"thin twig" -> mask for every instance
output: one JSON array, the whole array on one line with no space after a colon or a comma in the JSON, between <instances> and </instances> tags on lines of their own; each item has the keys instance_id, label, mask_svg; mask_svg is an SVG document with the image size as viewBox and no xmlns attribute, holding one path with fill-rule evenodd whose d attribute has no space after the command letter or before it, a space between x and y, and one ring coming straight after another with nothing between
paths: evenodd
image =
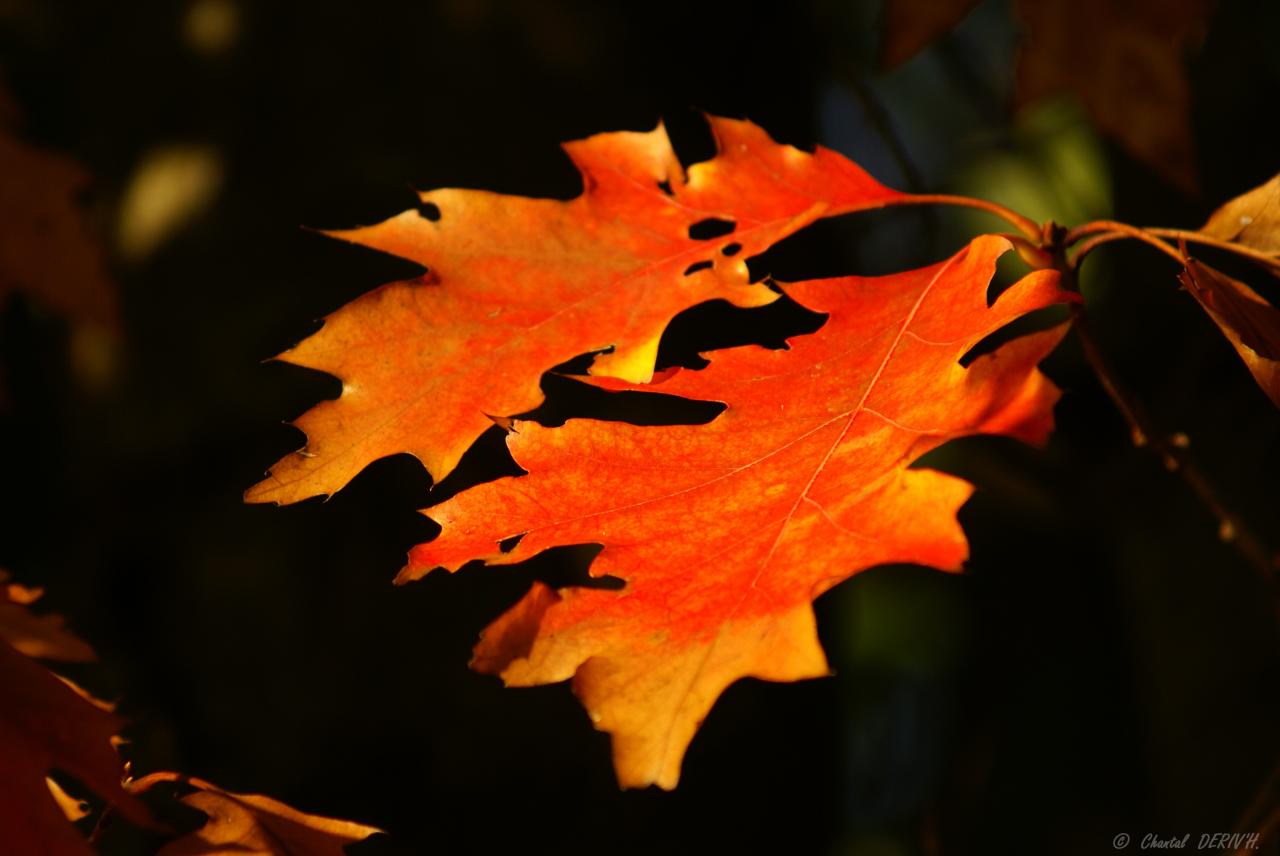
<instances>
[{"instance_id":1,"label":"thin twig","mask_svg":"<svg viewBox=\"0 0 1280 856\"><path fill-rule=\"evenodd\" d=\"M1130 239L1129 235L1118 232L1107 232L1092 236L1078 244L1071 259L1070 265L1078 268L1089 253L1098 246L1117 240Z\"/></svg>"},{"instance_id":2,"label":"thin twig","mask_svg":"<svg viewBox=\"0 0 1280 856\"><path fill-rule=\"evenodd\" d=\"M970 197L944 194L909 194L883 200L881 207L908 205L937 204L972 208L985 211L998 217L1017 228L1019 232L1038 245L1042 237L1042 229L1035 221L998 203Z\"/></svg>"},{"instance_id":3,"label":"thin twig","mask_svg":"<svg viewBox=\"0 0 1280 856\"><path fill-rule=\"evenodd\" d=\"M1224 503L1199 469L1189 460L1185 442L1175 442L1157 428L1141 404L1126 390L1094 339L1083 307L1077 304L1072 307L1074 318L1073 329L1082 347L1086 359L1102 386L1130 427L1135 446L1148 446L1159 456L1166 469L1179 474L1219 523L1219 538L1233 546L1266 583L1274 586L1277 561L1268 551L1259 537L1233 512Z\"/></svg>"},{"instance_id":4,"label":"thin twig","mask_svg":"<svg viewBox=\"0 0 1280 856\"><path fill-rule=\"evenodd\" d=\"M1069 247L1081 239L1093 235L1112 233L1139 240L1152 246L1169 256L1180 264L1185 265L1187 260L1185 255L1162 239L1141 228L1117 221L1099 220L1080 225L1067 231L1062 239L1062 246Z\"/></svg>"},{"instance_id":5,"label":"thin twig","mask_svg":"<svg viewBox=\"0 0 1280 856\"><path fill-rule=\"evenodd\" d=\"M1273 256L1238 243L1217 239L1199 232L1186 230L1147 227L1142 230L1151 235L1211 246L1241 256L1271 269L1280 274L1280 258Z\"/></svg>"},{"instance_id":6,"label":"thin twig","mask_svg":"<svg viewBox=\"0 0 1280 856\"><path fill-rule=\"evenodd\" d=\"M1187 261L1184 253L1173 248L1165 239L1197 243L1232 253L1267 268L1271 273L1280 276L1280 258L1237 243L1222 240L1194 231L1153 227L1136 227L1116 221L1103 220L1087 223L1069 230L1064 238L1064 245L1069 247L1087 236L1093 236L1081 244L1073 256L1072 265L1078 267L1085 256L1097 245L1122 238L1131 238L1140 240L1158 249L1183 264Z\"/></svg>"}]
</instances>

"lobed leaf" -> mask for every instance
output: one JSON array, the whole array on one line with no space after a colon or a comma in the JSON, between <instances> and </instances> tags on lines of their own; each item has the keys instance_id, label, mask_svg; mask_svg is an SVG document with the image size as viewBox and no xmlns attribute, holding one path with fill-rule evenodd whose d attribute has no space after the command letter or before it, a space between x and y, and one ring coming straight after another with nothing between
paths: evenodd
<instances>
[{"instance_id":1,"label":"lobed leaf","mask_svg":"<svg viewBox=\"0 0 1280 856\"><path fill-rule=\"evenodd\" d=\"M968 549L954 514L972 491L961 479L912 465L921 455L955 437L997 433L1039 443L1050 431L1057 390L1035 367L1065 333L1063 326L1015 340L963 367L959 361L977 342L1017 317L1076 297L1059 289L1054 271L1030 273L988 307L986 296L997 258L1011 247L1004 238L984 235L945 263L874 279L853 277L781 285L787 295L830 318L818 333L793 340L791 351L746 347L717 352L703 372L675 371L651 386L598 378L593 383L612 389L652 390L727 404L710 424L647 427L576 419L555 430L517 421L507 443L526 475L476 486L426 512L444 528L437 540L415 547L399 581L416 579L439 565L453 570L476 557L492 565L515 563L556 545L602 543L591 573L624 579L621 591L537 586L485 632L475 651L474 668L500 675L509 686L569 680L597 727L612 734L616 772L621 785L675 787L686 747L721 691L742 676L781 681L824 676L829 668L816 636L811 601L836 583L875 565L905 561L958 572ZM519 535L519 544L505 553L500 544Z\"/></svg>"},{"instance_id":2,"label":"lobed leaf","mask_svg":"<svg viewBox=\"0 0 1280 856\"><path fill-rule=\"evenodd\" d=\"M92 852L82 835L68 822L70 802L48 775L56 771L71 775L135 822L149 826L150 816L144 805L122 788L123 765L114 745L123 722L104 704L29 658L26 654L71 661L94 659L88 646L65 631L59 618L24 615L27 604L38 595L31 590L10 584L0 587L0 752L5 765L0 780L0 839L6 853L85 854Z\"/></svg>"},{"instance_id":3,"label":"lobed leaf","mask_svg":"<svg viewBox=\"0 0 1280 856\"><path fill-rule=\"evenodd\" d=\"M411 210L378 225L332 235L425 265L429 271L419 279L384 286L333 313L320 331L278 359L333 374L343 381L342 395L313 408L294 423L308 435L307 447L275 464L268 477L245 494L249 502L289 503L338 491L365 466L379 458L405 451L419 459L437 482L452 470L466 449L495 419L530 411L543 400L538 381L544 372L581 354L601 351L590 372L640 382L650 379L660 336L672 317L694 305L721 297L739 306L762 306L777 297L766 285L749 283L745 260L821 217L889 204L903 195L879 184L849 160L820 146L812 155L775 142L750 122L708 117L720 153L684 173L661 126L648 133L606 133L564 146L583 177L584 193L569 201L514 197L481 191L446 189L420 195L429 218ZM731 221L733 234L701 240L690 229L707 220Z\"/></svg>"}]
</instances>

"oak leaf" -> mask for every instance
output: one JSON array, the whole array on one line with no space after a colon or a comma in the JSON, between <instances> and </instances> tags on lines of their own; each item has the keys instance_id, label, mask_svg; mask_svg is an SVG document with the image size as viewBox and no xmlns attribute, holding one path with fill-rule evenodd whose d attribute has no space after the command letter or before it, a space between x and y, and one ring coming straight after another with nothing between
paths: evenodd
<instances>
[{"instance_id":1,"label":"oak leaf","mask_svg":"<svg viewBox=\"0 0 1280 856\"><path fill-rule=\"evenodd\" d=\"M1271 255L1280 256L1280 173L1263 184L1225 203L1213 213L1199 231L1217 239L1236 243Z\"/></svg>"},{"instance_id":2,"label":"oak leaf","mask_svg":"<svg viewBox=\"0 0 1280 856\"><path fill-rule=\"evenodd\" d=\"M625 580L623 590L536 587L485 632L475 652L475 669L500 674L507 685L545 684L569 679L597 727L612 734L616 772L622 786L676 786L685 748L721 691L743 676L784 682L827 675L829 668L816 636L811 601L833 585L872 565L905 561L958 572L968 551L954 514L972 492L969 483L933 470L909 468L921 455L953 438L984 432L1041 442L1050 430L1057 390L1035 367L1064 334L1061 327L1017 339L963 367L959 360L982 338L1023 314L1070 299L1051 270L1028 274L989 307L986 296L997 258L1011 246L1003 237L983 236L943 264L884 277L831 279L779 286L793 299L830 317L819 333L792 340L790 351L745 347L714 353L705 371L674 371L652 387L599 378L593 382L611 389L650 390L727 404L709 424L653 427L575 419L556 429L516 421L507 446L527 475L476 486L425 512L443 526L438 539L414 548L399 581L418 578L439 565L452 570L477 557L493 565L518 562L556 545L604 544L591 573ZM499 544L519 536L519 542L507 552Z\"/></svg>"},{"instance_id":3,"label":"oak leaf","mask_svg":"<svg viewBox=\"0 0 1280 856\"><path fill-rule=\"evenodd\" d=\"M247 501L286 503L336 492L373 460L405 451L419 459L437 482L451 471L470 444L498 418L526 413L543 401L539 381L544 372L577 356L612 348L596 358L590 372L640 382L650 379L660 337L669 320L689 306L719 298L744 307L769 303L777 296L763 284L750 284L745 260L819 218L892 203L904 196L879 184L852 162L820 146L812 155L775 142L750 122L708 117L720 154L683 171L661 126L648 133L604 133L564 146L583 177L584 192L572 200L531 199L473 190L445 189L420 194L426 216L412 210L376 225L332 235L422 264L429 270L419 279L384 286L330 314L321 330L278 359L333 374L344 382L341 397L317 405L293 423L309 436L306 448L277 462L266 479L246 492ZM730 221L734 232L707 239L697 238L705 221Z\"/></svg>"},{"instance_id":4,"label":"oak leaf","mask_svg":"<svg viewBox=\"0 0 1280 856\"><path fill-rule=\"evenodd\" d=\"M1182 284L1204 309L1237 351L1260 386L1274 404L1280 408L1280 311L1246 284L1194 259L1189 259L1180 277Z\"/></svg>"},{"instance_id":5,"label":"oak leaf","mask_svg":"<svg viewBox=\"0 0 1280 856\"><path fill-rule=\"evenodd\" d=\"M72 776L137 823L150 825L150 816L144 806L122 788L123 764L115 749L116 735L124 723L105 705L28 657L25 650L46 658L76 661L93 658L91 649L63 629L59 619L23 616L25 605L35 598L32 590L4 583L0 574L0 731L0 756L4 763L0 784L0 837L6 853L85 854L92 852L81 834L67 821L71 805L59 787L46 778L56 771Z\"/></svg>"},{"instance_id":6,"label":"oak leaf","mask_svg":"<svg viewBox=\"0 0 1280 856\"><path fill-rule=\"evenodd\" d=\"M345 846L365 839L381 830L353 822L304 813L274 799L262 795L233 793L200 779L181 776L181 781L197 788L181 801L205 814L208 822L195 831L169 842L158 852L157 856L213 856L217 854L237 854L241 856L343 856Z\"/></svg>"}]
</instances>

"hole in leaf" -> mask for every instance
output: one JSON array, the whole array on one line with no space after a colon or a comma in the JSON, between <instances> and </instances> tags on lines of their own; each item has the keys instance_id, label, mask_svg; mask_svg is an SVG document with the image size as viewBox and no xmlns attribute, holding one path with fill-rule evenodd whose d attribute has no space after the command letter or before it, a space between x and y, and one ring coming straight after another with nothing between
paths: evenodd
<instances>
[{"instance_id":1,"label":"hole in leaf","mask_svg":"<svg viewBox=\"0 0 1280 856\"><path fill-rule=\"evenodd\" d=\"M528 533L522 533L503 539L499 543L499 548L502 553L509 553L517 547L520 542Z\"/></svg>"},{"instance_id":2,"label":"hole in leaf","mask_svg":"<svg viewBox=\"0 0 1280 856\"><path fill-rule=\"evenodd\" d=\"M675 196L669 180L665 180L665 179L657 182L658 188L668 197Z\"/></svg>"},{"instance_id":3,"label":"hole in leaf","mask_svg":"<svg viewBox=\"0 0 1280 856\"><path fill-rule=\"evenodd\" d=\"M977 359L994 351L1003 345L1020 337L1047 329L1062 321L1067 312L1063 306L1050 306L1018 318L983 338L961 357L960 364L967 367Z\"/></svg>"},{"instance_id":4,"label":"hole in leaf","mask_svg":"<svg viewBox=\"0 0 1280 856\"><path fill-rule=\"evenodd\" d=\"M521 417L548 427L560 427L569 419L582 418L624 422L643 426L705 424L724 410L724 404L662 394L662 384L653 385L653 392L609 391L569 378L546 374L541 382L546 399L538 408Z\"/></svg>"},{"instance_id":5,"label":"hole in leaf","mask_svg":"<svg viewBox=\"0 0 1280 856\"><path fill-rule=\"evenodd\" d=\"M689 238L693 240L710 240L732 234L736 228L736 221L713 218L707 218L691 225L688 230Z\"/></svg>"},{"instance_id":6,"label":"hole in leaf","mask_svg":"<svg viewBox=\"0 0 1280 856\"><path fill-rule=\"evenodd\" d=\"M456 468L430 490L429 503L435 505L472 486L504 477L520 475L524 473L511 456L506 444L507 431L496 425L485 431L463 456Z\"/></svg>"},{"instance_id":7,"label":"hole in leaf","mask_svg":"<svg viewBox=\"0 0 1280 856\"><path fill-rule=\"evenodd\" d=\"M675 366L702 368L709 362L699 354L715 350L752 344L775 350L785 348L787 338L814 332L823 325L827 316L812 311L784 295L767 306L747 309L735 306L724 300L710 301L691 308L677 315L668 326L661 339L656 363L659 369ZM716 355L710 353L706 355L713 361Z\"/></svg>"},{"instance_id":8,"label":"hole in leaf","mask_svg":"<svg viewBox=\"0 0 1280 856\"><path fill-rule=\"evenodd\" d=\"M718 147L707 120L701 111L691 108L663 110L663 123L670 141L682 164L687 165L711 159L717 154Z\"/></svg>"},{"instance_id":9,"label":"hole in leaf","mask_svg":"<svg viewBox=\"0 0 1280 856\"><path fill-rule=\"evenodd\" d=\"M438 222L441 218L442 214L438 206L433 203L427 202L419 202L416 208L420 217L432 222Z\"/></svg>"},{"instance_id":10,"label":"hole in leaf","mask_svg":"<svg viewBox=\"0 0 1280 856\"><path fill-rule=\"evenodd\" d=\"M534 558L523 567L532 578L539 580L556 589L571 587L608 590L619 590L625 588L625 581L612 575L592 576L590 568L603 548L600 544L580 544L550 549Z\"/></svg>"},{"instance_id":11,"label":"hole in leaf","mask_svg":"<svg viewBox=\"0 0 1280 856\"><path fill-rule=\"evenodd\" d=\"M684 272L684 276L689 276L699 271L709 269L713 267L713 262L709 260L704 260L691 264Z\"/></svg>"},{"instance_id":12,"label":"hole in leaf","mask_svg":"<svg viewBox=\"0 0 1280 856\"><path fill-rule=\"evenodd\" d=\"M992 306L1001 295L1027 274L1031 272L1031 267L1015 252L1011 251L1003 254L997 259L996 270L987 292L987 306Z\"/></svg>"},{"instance_id":13,"label":"hole in leaf","mask_svg":"<svg viewBox=\"0 0 1280 856\"><path fill-rule=\"evenodd\" d=\"M729 257L735 256L742 249L742 245L736 242L734 242L725 246L721 251L724 256Z\"/></svg>"}]
</instances>

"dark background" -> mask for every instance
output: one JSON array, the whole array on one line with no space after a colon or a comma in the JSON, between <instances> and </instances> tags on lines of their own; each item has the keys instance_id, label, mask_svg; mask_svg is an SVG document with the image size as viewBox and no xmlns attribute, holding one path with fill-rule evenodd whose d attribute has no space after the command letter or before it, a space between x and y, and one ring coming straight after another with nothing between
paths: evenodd
<instances>
[{"instance_id":1,"label":"dark background","mask_svg":"<svg viewBox=\"0 0 1280 856\"><path fill-rule=\"evenodd\" d=\"M476 634L539 577L563 582L582 575L583 551L568 550L523 567L439 573L400 589L389 584L407 549L433 532L416 510L439 500L421 466L403 456L376 463L333 499L283 508L243 506L240 493L302 438L279 424L340 389L335 379L263 360L313 332L321 315L414 267L301 229L373 223L414 204L409 188L456 186L568 198L580 185L556 143L605 130L649 128L662 117L687 163L713 153L697 111L749 117L785 143L837 147L891 186L912 185L873 118L882 107L925 187L1006 199L1034 216L1188 226L1280 168L1266 115L1280 96L1276 9L1263 1L1224 3L1190 68L1201 194L1185 197L1097 134L1070 101L1015 118L1010 108L1017 26L1005 3L986 2L954 33L891 76L874 73L876 3L500 3L78 2L0 1L0 68L25 116L24 139L75 156L96 177L86 210L106 243L121 305L119 333L93 332L19 296L0 309L0 348L7 400L0 406L0 566L49 591L45 601L98 649L103 662L73 674L130 719L128 755L137 774L169 768L388 830L387 852L782 852L855 854L1108 853L1114 834L1229 832L1280 751L1276 601L1181 482L1127 442L1127 431L1070 342L1046 366L1066 391L1047 451L979 439L944 449L930 463L973 479L981 490L960 515L973 544L969 573L956 578L913 567L870 570L822 598L817 612L837 678L791 685L742 682L725 693L692 745L676 793L618 791L607 748L565 686L509 691L465 668ZM1280 418L1158 254L1117 243L1091 260L1085 285L1102 343L1164 427L1189 433L1195 458L1273 549L1279 546ZM991 220L892 210L840 219L805 232L751 265L781 279L896 270L941 259ZM120 237L135 176L165 151L193 152L207 179L189 214L143 250ZM733 338L730 313L696 310L665 343L668 361ZM503 467L501 438L489 435L450 489ZM145 853L146 837L113 827L108 849ZM779 312L755 327L771 342L797 320ZM552 381L552 403L579 406Z\"/></svg>"}]
</instances>

